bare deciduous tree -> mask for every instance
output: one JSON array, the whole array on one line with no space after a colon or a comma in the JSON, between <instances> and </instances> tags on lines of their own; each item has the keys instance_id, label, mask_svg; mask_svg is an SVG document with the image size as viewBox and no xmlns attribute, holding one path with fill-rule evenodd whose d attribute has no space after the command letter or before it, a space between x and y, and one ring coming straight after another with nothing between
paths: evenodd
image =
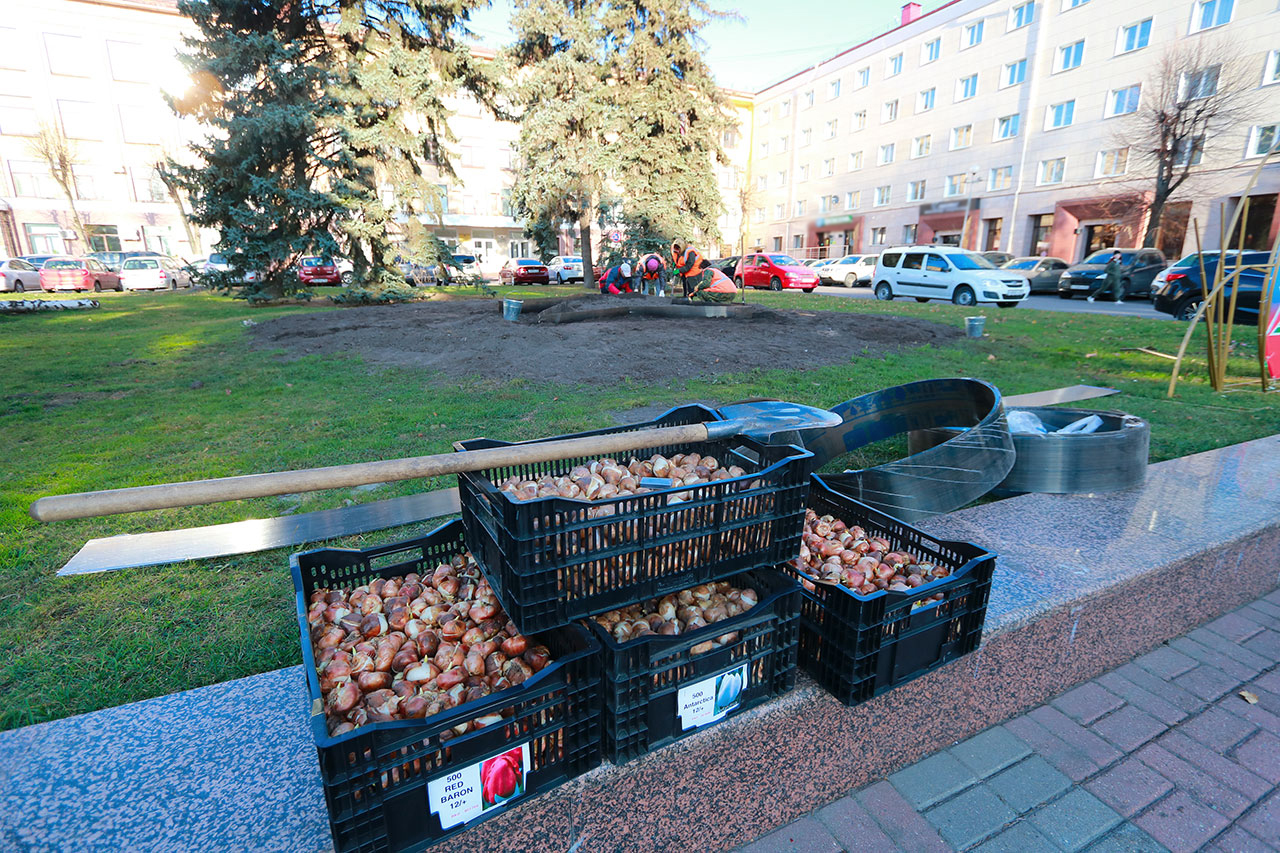
<instances>
[{"instance_id":1,"label":"bare deciduous tree","mask_svg":"<svg viewBox=\"0 0 1280 853\"><path fill-rule=\"evenodd\" d=\"M1165 207L1178 190L1195 174L1205 151L1225 131L1246 118L1255 102L1252 83L1232 52L1222 43L1199 40L1167 47L1142 89L1140 106L1120 129L1118 142L1129 149L1130 170L1153 178L1148 222L1142 246L1154 247ZM1110 97L1124 97L1114 92Z\"/></svg>"},{"instance_id":2,"label":"bare deciduous tree","mask_svg":"<svg viewBox=\"0 0 1280 853\"><path fill-rule=\"evenodd\" d=\"M69 204L75 230L87 252L91 249L86 229L76 206L75 180L74 169L80 162L76 145L55 124L41 123L36 136L27 145L33 155L41 158L45 163L51 176L59 184Z\"/></svg>"},{"instance_id":3,"label":"bare deciduous tree","mask_svg":"<svg viewBox=\"0 0 1280 853\"><path fill-rule=\"evenodd\" d=\"M192 223L184 194L177 175L171 168L175 161L172 157L166 155L157 160L153 167L158 177L164 185L169 196L179 211L190 248L192 253L198 255L202 253L202 248L198 229Z\"/></svg>"}]
</instances>

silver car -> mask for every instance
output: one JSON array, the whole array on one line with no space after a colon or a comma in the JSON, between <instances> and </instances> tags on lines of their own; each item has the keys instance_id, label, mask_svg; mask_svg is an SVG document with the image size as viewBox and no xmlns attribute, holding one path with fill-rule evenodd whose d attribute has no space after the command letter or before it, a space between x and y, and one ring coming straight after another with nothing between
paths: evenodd
<instances>
[{"instance_id":1,"label":"silver car","mask_svg":"<svg viewBox=\"0 0 1280 853\"><path fill-rule=\"evenodd\" d=\"M20 293L30 290L40 291L40 276L38 267L20 258L11 258L0 263L0 292L15 292Z\"/></svg>"},{"instance_id":2,"label":"silver car","mask_svg":"<svg viewBox=\"0 0 1280 853\"><path fill-rule=\"evenodd\" d=\"M558 284L563 284L567 281L575 280L582 282L584 273L581 256L555 256L548 265L549 277Z\"/></svg>"}]
</instances>

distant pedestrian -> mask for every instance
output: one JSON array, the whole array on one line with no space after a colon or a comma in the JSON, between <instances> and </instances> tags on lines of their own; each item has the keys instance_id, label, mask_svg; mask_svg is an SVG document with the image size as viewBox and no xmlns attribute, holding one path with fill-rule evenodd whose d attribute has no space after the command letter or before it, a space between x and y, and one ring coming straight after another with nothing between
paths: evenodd
<instances>
[{"instance_id":1,"label":"distant pedestrian","mask_svg":"<svg viewBox=\"0 0 1280 853\"><path fill-rule=\"evenodd\" d=\"M1123 304L1123 287L1121 278L1122 270L1121 260L1122 256L1120 251L1114 251L1105 267L1103 281L1095 291L1087 297L1087 302L1094 302L1096 297L1101 295L1110 290L1114 293L1113 301L1117 304Z\"/></svg>"}]
</instances>

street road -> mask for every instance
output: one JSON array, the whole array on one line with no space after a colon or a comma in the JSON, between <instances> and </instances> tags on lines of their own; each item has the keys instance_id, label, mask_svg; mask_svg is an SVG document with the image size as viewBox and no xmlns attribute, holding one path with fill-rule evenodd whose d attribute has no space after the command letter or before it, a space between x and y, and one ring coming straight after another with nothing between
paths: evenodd
<instances>
[{"instance_id":1,"label":"street road","mask_svg":"<svg viewBox=\"0 0 1280 853\"><path fill-rule=\"evenodd\" d=\"M1116 316L1141 317L1173 320L1169 315L1155 311L1150 301L1131 298L1120 305L1108 302L1087 303L1083 297L1069 300L1060 299L1056 294L1033 294L1017 308L1005 310L1017 310L1028 308L1051 311L1106 314ZM846 288L837 286L820 286L814 293L850 298L874 299L874 295L869 287ZM914 303L914 299L907 297L898 297L903 301ZM993 305L991 309L1002 310Z\"/></svg>"}]
</instances>

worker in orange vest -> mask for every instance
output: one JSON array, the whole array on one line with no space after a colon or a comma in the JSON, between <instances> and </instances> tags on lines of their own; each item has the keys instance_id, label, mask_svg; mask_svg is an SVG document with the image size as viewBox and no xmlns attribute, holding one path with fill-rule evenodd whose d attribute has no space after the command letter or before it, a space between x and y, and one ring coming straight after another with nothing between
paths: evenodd
<instances>
[{"instance_id":1,"label":"worker in orange vest","mask_svg":"<svg viewBox=\"0 0 1280 853\"><path fill-rule=\"evenodd\" d=\"M695 301L721 303L728 303L732 301L738 290L732 281L722 271L710 266L705 281L700 281L690 295L690 300Z\"/></svg>"},{"instance_id":2,"label":"worker in orange vest","mask_svg":"<svg viewBox=\"0 0 1280 853\"><path fill-rule=\"evenodd\" d=\"M698 251L692 247L677 239L672 242L672 267L676 274L682 277L684 296L689 297L698 289L711 286L710 275L711 267L707 264Z\"/></svg>"}]
</instances>

